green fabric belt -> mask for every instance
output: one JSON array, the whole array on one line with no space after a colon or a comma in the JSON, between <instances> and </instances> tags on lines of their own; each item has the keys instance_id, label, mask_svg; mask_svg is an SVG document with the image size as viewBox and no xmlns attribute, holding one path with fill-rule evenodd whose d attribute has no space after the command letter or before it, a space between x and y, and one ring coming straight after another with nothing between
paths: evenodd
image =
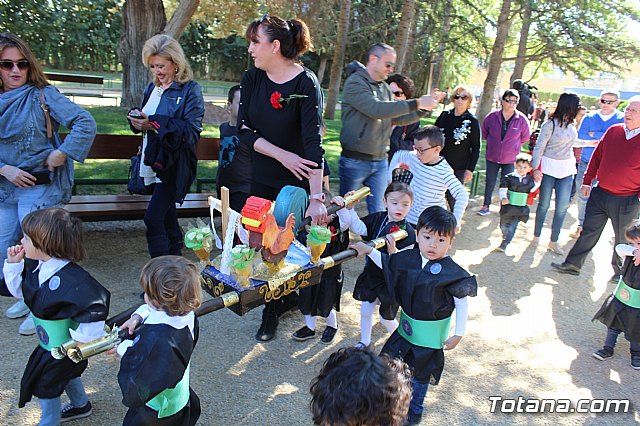
<instances>
[{"instance_id":1,"label":"green fabric belt","mask_svg":"<svg viewBox=\"0 0 640 426\"><path fill-rule=\"evenodd\" d=\"M614 297L624 304L637 309L640 309L640 290L635 289L630 287L624 283L622 277L620 277L618 284L614 292Z\"/></svg>"},{"instance_id":2,"label":"green fabric belt","mask_svg":"<svg viewBox=\"0 0 640 426\"><path fill-rule=\"evenodd\" d=\"M528 193L510 191L509 189L508 193L508 197L510 205L519 206L525 206L527 203Z\"/></svg>"},{"instance_id":3,"label":"green fabric belt","mask_svg":"<svg viewBox=\"0 0 640 426\"><path fill-rule=\"evenodd\" d=\"M400 319L400 324L397 330L401 336L414 345L428 348L441 349L448 336L451 317L440 320L427 321L423 320L417 320L410 317L402 311Z\"/></svg>"},{"instance_id":4,"label":"green fabric belt","mask_svg":"<svg viewBox=\"0 0 640 426\"><path fill-rule=\"evenodd\" d=\"M181 380L175 387L166 389L147 402L146 405L154 410L158 412L158 419L171 416L177 413L185 407L189 400L189 381L190 363L189 363Z\"/></svg>"},{"instance_id":5,"label":"green fabric belt","mask_svg":"<svg viewBox=\"0 0 640 426\"><path fill-rule=\"evenodd\" d=\"M60 320L47 320L38 318L33 314L33 318L36 328L36 334L39 339L40 346L44 349L48 351L69 341L71 337L69 330L70 328L75 330L79 324L69 318Z\"/></svg>"}]
</instances>

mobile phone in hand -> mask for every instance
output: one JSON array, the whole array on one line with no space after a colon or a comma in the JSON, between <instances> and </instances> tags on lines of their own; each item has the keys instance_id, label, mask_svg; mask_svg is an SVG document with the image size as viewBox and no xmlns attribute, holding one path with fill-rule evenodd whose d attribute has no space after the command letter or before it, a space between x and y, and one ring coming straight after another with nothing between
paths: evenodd
<instances>
[{"instance_id":1,"label":"mobile phone in hand","mask_svg":"<svg viewBox=\"0 0 640 426\"><path fill-rule=\"evenodd\" d=\"M133 118L140 119L144 118L141 112L139 111L134 110L129 113L129 117Z\"/></svg>"}]
</instances>

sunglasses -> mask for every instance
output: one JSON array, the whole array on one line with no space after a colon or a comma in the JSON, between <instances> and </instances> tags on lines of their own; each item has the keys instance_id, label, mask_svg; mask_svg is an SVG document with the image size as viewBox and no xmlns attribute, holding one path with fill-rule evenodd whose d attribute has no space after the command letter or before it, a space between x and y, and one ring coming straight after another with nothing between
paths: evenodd
<instances>
[{"instance_id":1,"label":"sunglasses","mask_svg":"<svg viewBox=\"0 0 640 426\"><path fill-rule=\"evenodd\" d=\"M432 146L425 148L421 148L414 145L414 150L419 154L423 154L429 150L437 147L437 144L436 146Z\"/></svg>"},{"instance_id":2,"label":"sunglasses","mask_svg":"<svg viewBox=\"0 0 640 426\"><path fill-rule=\"evenodd\" d=\"M505 98L501 99L505 102L513 104L518 104L518 99L503 99Z\"/></svg>"},{"instance_id":3,"label":"sunglasses","mask_svg":"<svg viewBox=\"0 0 640 426\"><path fill-rule=\"evenodd\" d=\"M609 105L613 104L618 101L616 100L612 100L600 99L600 103Z\"/></svg>"},{"instance_id":4,"label":"sunglasses","mask_svg":"<svg viewBox=\"0 0 640 426\"><path fill-rule=\"evenodd\" d=\"M404 96L404 92L402 91L394 91L393 94L397 97Z\"/></svg>"},{"instance_id":5,"label":"sunglasses","mask_svg":"<svg viewBox=\"0 0 640 426\"><path fill-rule=\"evenodd\" d=\"M463 95L457 94L452 97L456 100L460 99L465 100L469 99L467 95Z\"/></svg>"},{"instance_id":6,"label":"sunglasses","mask_svg":"<svg viewBox=\"0 0 640 426\"><path fill-rule=\"evenodd\" d=\"M272 19L271 18L268 14L264 14L260 19L259 22L260 24L264 22L271 24L273 23Z\"/></svg>"},{"instance_id":7,"label":"sunglasses","mask_svg":"<svg viewBox=\"0 0 640 426\"><path fill-rule=\"evenodd\" d=\"M20 70L25 70L29 69L30 64L28 60L23 59L21 60L16 61L6 60L1 60L0 63L0 69L7 71L9 71L13 69L14 65Z\"/></svg>"}]
</instances>

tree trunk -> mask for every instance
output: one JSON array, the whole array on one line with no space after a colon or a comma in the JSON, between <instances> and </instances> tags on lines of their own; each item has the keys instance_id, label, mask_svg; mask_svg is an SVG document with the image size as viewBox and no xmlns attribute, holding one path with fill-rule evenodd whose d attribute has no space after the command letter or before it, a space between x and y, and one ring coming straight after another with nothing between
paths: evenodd
<instances>
[{"instance_id":1,"label":"tree trunk","mask_svg":"<svg viewBox=\"0 0 640 426\"><path fill-rule=\"evenodd\" d=\"M397 54L395 70L398 73L403 73L405 66L405 62L408 57L407 52L409 49L409 40L411 31L413 27L412 23L414 19L415 9L415 0L403 0L403 4L400 21L396 38L396 44Z\"/></svg>"},{"instance_id":2,"label":"tree trunk","mask_svg":"<svg viewBox=\"0 0 640 426\"><path fill-rule=\"evenodd\" d=\"M331 67L329 89L324 115L324 119L334 119L335 115L335 110L341 82L342 71L349 28L349 24L351 4L351 0L342 0L338 25L335 50Z\"/></svg>"},{"instance_id":3,"label":"tree trunk","mask_svg":"<svg viewBox=\"0 0 640 426\"><path fill-rule=\"evenodd\" d=\"M444 83L440 81L441 77L445 51L451 26L451 18L452 0L447 0L444 9L444 13L443 28L439 43L433 70L431 85L432 88L438 87L442 89L439 85Z\"/></svg>"},{"instance_id":4,"label":"tree trunk","mask_svg":"<svg viewBox=\"0 0 640 426\"><path fill-rule=\"evenodd\" d=\"M526 58L528 37L532 19L532 4L531 0L527 0L524 5L524 9L522 17L522 27L520 33L520 37L517 56L513 72L510 78L510 86L512 87L514 79L522 79L525 66L526 66Z\"/></svg>"},{"instance_id":5,"label":"tree trunk","mask_svg":"<svg viewBox=\"0 0 640 426\"><path fill-rule=\"evenodd\" d=\"M140 106L144 89L150 80L150 76L142 61L142 48L146 40L162 31L166 24L165 12L162 0L127 0L122 9L123 21L122 35L118 48L118 55L123 68L123 78L121 106L129 107Z\"/></svg>"},{"instance_id":6,"label":"tree trunk","mask_svg":"<svg viewBox=\"0 0 640 426\"><path fill-rule=\"evenodd\" d=\"M325 55L321 55L320 58L320 62L318 71L317 75L318 79L321 85L324 78L324 75L326 70L326 66L328 61L328 57Z\"/></svg>"},{"instance_id":7,"label":"tree trunk","mask_svg":"<svg viewBox=\"0 0 640 426\"><path fill-rule=\"evenodd\" d=\"M180 38L184 30L189 23L193 15L196 11L200 3L200 0L180 0L180 1L170 20L164 29L163 33L171 36L177 40Z\"/></svg>"},{"instance_id":8,"label":"tree trunk","mask_svg":"<svg viewBox=\"0 0 640 426\"><path fill-rule=\"evenodd\" d=\"M484 83L483 90L477 110L476 115L479 121L482 122L491 109L494 98L494 92L496 88L497 81L502 63L502 57L509 31L512 21L510 8L511 4L511 0L502 0L501 8L497 26L496 38L491 53L487 72L487 76Z\"/></svg>"}]
</instances>

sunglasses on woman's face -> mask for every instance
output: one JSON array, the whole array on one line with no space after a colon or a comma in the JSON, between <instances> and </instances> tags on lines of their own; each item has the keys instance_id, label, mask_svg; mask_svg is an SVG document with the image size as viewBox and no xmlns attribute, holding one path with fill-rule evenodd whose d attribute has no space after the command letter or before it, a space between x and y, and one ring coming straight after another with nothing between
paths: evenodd
<instances>
[{"instance_id":1,"label":"sunglasses on woman's face","mask_svg":"<svg viewBox=\"0 0 640 426\"><path fill-rule=\"evenodd\" d=\"M394 91L393 94L397 97L399 97L404 96L404 92L400 91Z\"/></svg>"},{"instance_id":2,"label":"sunglasses on woman's face","mask_svg":"<svg viewBox=\"0 0 640 426\"><path fill-rule=\"evenodd\" d=\"M465 95L456 94L455 96L454 94L454 99L457 100L459 99L466 100L469 98L467 97L469 96Z\"/></svg>"},{"instance_id":3,"label":"sunglasses on woman's face","mask_svg":"<svg viewBox=\"0 0 640 426\"><path fill-rule=\"evenodd\" d=\"M1 60L0 63L0 69L7 71L8 71L12 70L15 65L19 70L26 70L28 69L30 64L27 60L23 59L23 60L14 61L10 60Z\"/></svg>"}]
</instances>

